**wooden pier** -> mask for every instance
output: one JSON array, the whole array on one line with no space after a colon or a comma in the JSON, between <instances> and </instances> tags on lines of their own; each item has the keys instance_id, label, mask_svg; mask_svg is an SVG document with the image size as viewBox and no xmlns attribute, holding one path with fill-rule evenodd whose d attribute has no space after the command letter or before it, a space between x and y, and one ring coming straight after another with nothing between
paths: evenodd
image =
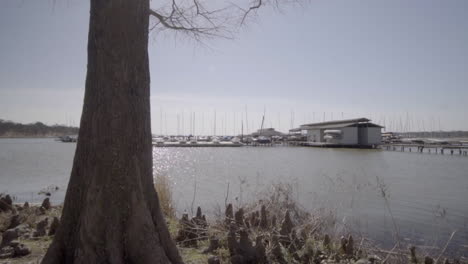
<instances>
[{"instance_id":1,"label":"wooden pier","mask_svg":"<svg viewBox=\"0 0 468 264\"><path fill-rule=\"evenodd\" d=\"M253 142L246 144L248 143L241 143L223 142L217 143L207 142L203 142L191 143L189 142L181 144L178 142L174 142L154 143L153 141L153 147L267 147L284 146L288 144L283 142L261 143Z\"/></svg>"},{"instance_id":2,"label":"wooden pier","mask_svg":"<svg viewBox=\"0 0 468 264\"><path fill-rule=\"evenodd\" d=\"M430 154L451 155L468 156L468 145L450 145L416 144L386 144L381 146L382 150L393 151L405 152L424 153Z\"/></svg>"},{"instance_id":3,"label":"wooden pier","mask_svg":"<svg viewBox=\"0 0 468 264\"><path fill-rule=\"evenodd\" d=\"M374 149L378 148L378 145L368 145L348 144L338 144L322 142L313 142L299 141L295 141L293 142L289 142L288 144L292 146L312 147L323 148L345 148L366 149Z\"/></svg>"},{"instance_id":4,"label":"wooden pier","mask_svg":"<svg viewBox=\"0 0 468 264\"><path fill-rule=\"evenodd\" d=\"M293 141L289 142L282 142L262 143L252 142L248 144L242 143L223 142L215 143L210 142L184 143L175 142L153 143L153 147L163 148L170 147L182 147L186 148L207 147L271 147L282 146L305 147L328 148L343 148L366 149L381 149L387 151L422 153L444 155L449 155L468 156L468 145L446 145L424 144L400 144L402 143L395 144L373 145L354 145L336 144L320 142Z\"/></svg>"},{"instance_id":5,"label":"wooden pier","mask_svg":"<svg viewBox=\"0 0 468 264\"><path fill-rule=\"evenodd\" d=\"M166 142L162 144L160 143L153 143L153 147L163 147L161 148L168 147L184 147L188 148L201 147L241 147L244 145L242 144L238 144L227 142L214 143L210 142L206 142L188 143L181 144L177 142Z\"/></svg>"}]
</instances>

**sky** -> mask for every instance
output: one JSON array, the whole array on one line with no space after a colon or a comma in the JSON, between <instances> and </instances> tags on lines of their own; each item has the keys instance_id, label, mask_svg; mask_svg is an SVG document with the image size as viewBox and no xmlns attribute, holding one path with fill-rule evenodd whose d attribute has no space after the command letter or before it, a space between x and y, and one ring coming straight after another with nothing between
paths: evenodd
<instances>
[{"instance_id":1,"label":"sky","mask_svg":"<svg viewBox=\"0 0 468 264\"><path fill-rule=\"evenodd\" d=\"M259 129L265 112L264 127L274 127L283 132L305 123L360 117L367 117L393 131L468 130L468 0L363 0L359 1L339 0L310 0L301 5L286 5L279 10L264 8L231 40L223 39L207 40L202 44L171 33L151 33L149 43L151 81L152 133L239 134L243 123L244 134ZM86 51L90 1L76 0L0 0L0 118L25 123L39 121L49 124L78 125L82 108L86 70Z\"/></svg>"}]
</instances>

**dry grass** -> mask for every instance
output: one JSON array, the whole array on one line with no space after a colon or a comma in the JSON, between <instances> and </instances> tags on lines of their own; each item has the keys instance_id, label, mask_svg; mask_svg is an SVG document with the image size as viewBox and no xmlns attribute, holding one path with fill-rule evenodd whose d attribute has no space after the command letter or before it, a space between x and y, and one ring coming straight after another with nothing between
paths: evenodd
<instances>
[{"instance_id":1,"label":"dry grass","mask_svg":"<svg viewBox=\"0 0 468 264\"><path fill-rule=\"evenodd\" d=\"M267 190L256 195L257 200L243 205L245 220L249 221L250 216L255 212L259 211L261 207L265 206L269 218L270 228L264 229L251 225L247 229L252 242L258 237L263 237L267 256L272 263L276 263L273 256L274 246L271 242L280 231L286 211L290 212L291 219L294 225L293 230L297 237L291 241L300 245L294 244L295 249L287 245L281 245L281 249L284 259L284 263L310 263L301 259L310 252L314 252L313 260L325 263L355 263L359 260L363 263L391 263L402 264L411 262L411 256L407 245L396 244L392 250L385 250L381 248L374 242L360 234L356 234L337 219L336 213L327 208L323 208L312 211L307 210L296 201L292 184L285 183L276 183L269 186ZM224 208L218 206L214 216L209 223L207 230L208 236L218 238L222 249L210 253L218 256L222 263L230 263L229 251L227 249L227 237L230 225L226 225L226 219L224 215ZM425 256L431 256L433 262L443 263L445 250L451 239L451 237L438 254L429 254L421 247L417 248L415 258L418 263L425 263ZM197 255L192 259L197 259L207 247L198 244L198 247L189 249L180 246L181 252L185 259L191 259L190 255ZM351 254L342 252L347 252L342 245L342 235L348 238L349 233L353 233L354 247ZM459 256L458 263L468 263L464 256ZM324 238L326 234L330 239L329 245L325 246ZM276 224L270 223L274 217ZM317 257L319 253L325 258ZM379 186L382 191L384 186ZM220 252L228 252L221 255ZM189 263L199 263L194 261ZM383 191L384 199L386 197ZM240 208L234 208L235 211Z\"/></svg>"},{"instance_id":2,"label":"dry grass","mask_svg":"<svg viewBox=\"0 0 468 264\"><path fill-rule=\"evenodd\" d=\"M264 238L267 257L272 261L274 248L272 242L281 230L281 225L287 211L289 211L294 225L293 229L297 237L290 241L302 245L294 250L286 245L281 245L281 250L285 263L307 263L298 259L297 255L301 258L310 252L314 252L314 261L322 260L326 263L354 263L358 260L376 259L374 263L410 263L412 259L406 246L396 246L390 251L379 248L371 241L363 237L358 236L354 237L354 251L352 255L344 254L340 241L340 235L348 235L346 230L344 234L333 212L325 208L314 211L309 211L302 207L295 199L293 185L283 183L272 184L264 191L257 194L257 200L243 205L246 223L253 213L259 211L264 205L269 218L270 228L264 229L252 225L248 228L249 236L253 241L260 236ZM188 264L196 264L207 263L209 256L217 255L222 264L230 263L230 253L227 247L227 237L229 230L224 214L224 208L218 208L218 211L205 231L207 235L200 237L196 247L184 247L179 244L179 249L184 262ZM166 175L157 176L154 187L158 194L161 209L166 217L171 235L175 238L181 226L176 216L173 198L173 192L170 180ZM49 237L36 240L21 240L32 249L32 254L23 258L13 259L11 263L39 263L41 257L45 252L51 241ZM37 207L33 207L20 211L21 222L33 227L37 221L46 216L36 214ZM208 247L209 241L205 238L218 238L222 247L207 254L203 251ZM445 250L453 237L454 232L443 248L438 255L431 254L435 259L435 263L443 262ZM421 248L417 249L417 263L424 263L424 256L429 255ZM47 216L60 216L62 207L57 206L48 211ZM9 213L0 213L0 227L8 224ZM325 246L324 241L325 233L331 238L329 246ZM386 198L384 185L379 185L383 197ZM468 263L462 256L459 263ZM320 252L325 259L316 256ZM276 224L271 223L274 217ZM235 211L240 208L234 208ZM274 261L270 263L278 263Z\"/></svg>"},{"instance_id":3,"label":"dry grass","mask_svg":"<svg viewBox=\"0 0 468 264\"><path fill-rule=\"evenodd\" d=\"M169 179L166 175L160 175L158 176L157 176L155 181L155 185L154 185L159 198L160 205L163 213L167 218L175 218L176 214L176 210L175 210L173 198L172 194L172 190L171 183Z\"/></svg>"}]
</instances>

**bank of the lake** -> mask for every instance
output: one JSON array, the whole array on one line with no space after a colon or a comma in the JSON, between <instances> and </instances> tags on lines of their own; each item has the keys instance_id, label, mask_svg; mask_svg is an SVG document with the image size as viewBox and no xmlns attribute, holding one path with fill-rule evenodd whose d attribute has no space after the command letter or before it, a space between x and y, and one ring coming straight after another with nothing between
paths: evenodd
<instances>
[{"instance_id":1,"label":"bank of the lake","mask_svg":"<svg viewBox=\"0 0 468 264\"><path fill-rule=\"evenodd\" d=\"M238 208L229 203L222 214L208 218L199 206L193 216L185 212L179 220L168 207L163 206L171 203L171 198L161 200L169 231L185 264L259 264L276 263L280 264L293 263L299 264L322 263L354 263L358 264L403 263L444 263L467 264L468 260L465 255L448 255L446 251L447 247L426 249L406 244L401 240L390 250L381 249L365 237L350 234L341 234L336 232L336 224L331 215L323 211L307 212L295 202L287 185L278 184L272 186L271 192L258 195L259 201L255 201ZM60 216L63 206L52 206L48 198L44 199L41 205L13 204L10 195L1 195L0 200L0 259L10 264L40 263L52 241L60 225ZM159 183L157 189L167 189L167 185Z\"/></svg>"},{"instance_id":2,"label":"bank of the lake","mask_svg":"<svg viewBox=\"0 0 468 264\"><path fill-rule=\"evenodd\" d=\"M237 206L253 200L258 192L264 191L272 182L289 182L294 188L295 198L307 209L327 208L337 214L337 221L372 239L378 244L385 247L392 247L394 242L387 239L393 232L391 217L381 193L382 188L386 189L387 198L393 215L405 240L409 243L428 247L445 243L453 231L458 230L449 246L452 253L466 252L468 241L468 164L466 157L433 155L375 150L356 150L278 147L260 148L197 148L193 149L167 148L154 148L154 175L165 175L170 178L179 216L186 210L190 212L193 206L201 205L208 215L215 214L217 206L223 206L226 198ZM76 145L55 142L51 139L0 139L0 192L7 192L16 196L18 202L31 201L40 202L43 197L36 194L42 189L56 184L60 189L52 194L52 203L60 203L63 199Z\"/></svg>"}]
</instances>

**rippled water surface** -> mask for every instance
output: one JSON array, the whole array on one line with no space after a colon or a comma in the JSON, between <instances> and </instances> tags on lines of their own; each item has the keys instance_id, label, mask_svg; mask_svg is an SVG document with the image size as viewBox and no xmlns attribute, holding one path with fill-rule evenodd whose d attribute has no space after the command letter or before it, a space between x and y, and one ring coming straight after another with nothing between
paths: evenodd
<instances>
[{"instance_id":1,"label":"rippled water surface","mask_svg":"<svg viewBox=\"0 0 468 264\"><path fill-rule=\"evenodd\" d=\"M458 156L394 152L375 150L322 149L315 148L271 147L261 148L244 147L240 148L153 148L155 176L165 175L171 179L174 199L179 212L191 211L192 206L201 205L207 213L214 212L216 206L224 206L225 198L236 204L242 204L252 200L259 193L265 192L272 183L289 183L294 189L294 195L304 207L314 209L326 206L337 213L339 221L378 241L392 243L392 224L389 211L381 194L381 186L386 192L390 208L402 235L411 243L427 245L444 244L452 231L457 231L449 249L454 252L468 252L468 158ZM18 201L43 199L36 192L50 185L58 185L61 189L52 196L55 202L62 202L71 167L76 144L57 143L51 139L0 139L0 192L7 192L17 196Z\"/></svg>"}]
</instances>

